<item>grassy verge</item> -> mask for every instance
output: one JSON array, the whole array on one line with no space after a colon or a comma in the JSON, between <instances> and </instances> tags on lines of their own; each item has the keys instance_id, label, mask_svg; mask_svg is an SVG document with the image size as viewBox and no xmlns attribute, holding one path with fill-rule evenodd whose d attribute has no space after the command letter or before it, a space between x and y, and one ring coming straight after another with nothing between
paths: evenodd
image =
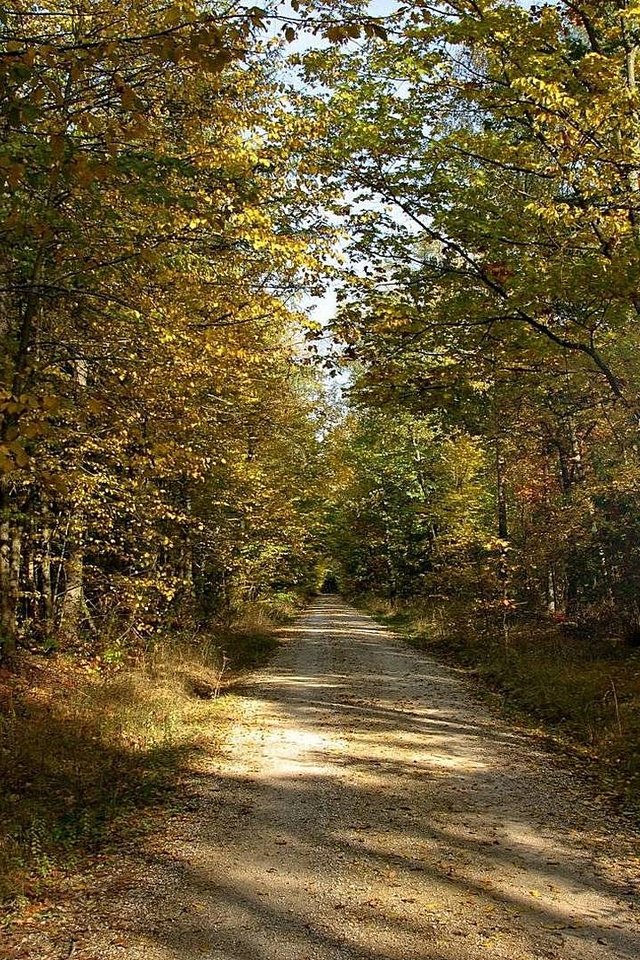
<instances>
[{"instance_id":1,"label":"grassy verge","mask_svg":"<svg viewBox=\"0 0 640 960\"><path fill-rule=\"evenodd\" d=\"M11 911L38 895L72 867L77 858L117 840L139 824L141 812L165 799L200 751L211 747L221 729L220 695L241 672L263 662L278 644L277 625L294 616L300 605L296 598L282 597L266 603L246 604L231 626L212 635L192 637L168 636L146 655L114 665L62 655L46 657L25 653L13 671L0 670L0 900Z\"/></svg>"},{"instance_id":2,"label":"grassy verge","mask_svg":"<svg viewBox=\"0 0 640 960\"><path fill-rule=\"evenodd\" d=\"M452 603L407 603L391 605L387 602L368 599L365 606L377 619L404 635L411 645L470 668L486 689L499 693L501 710L551 737L562 747L571 749L590 761L605 790L622 797L626 809L640 814L640 653L602 641L593 641L573 635L560 625L544 620L522 620L511 625L507 644L463 606Z\"/></svg>"}]
</instances>

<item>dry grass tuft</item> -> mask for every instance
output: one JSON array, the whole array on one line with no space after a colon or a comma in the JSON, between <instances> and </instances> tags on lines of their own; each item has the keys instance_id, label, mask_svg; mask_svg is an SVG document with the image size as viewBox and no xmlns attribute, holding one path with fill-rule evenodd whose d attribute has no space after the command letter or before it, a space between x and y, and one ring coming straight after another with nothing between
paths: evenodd
<instances>
[{"instance_id":1,"label":"dry grass tuft","mask_svg":"<svg viewBox=\"0 0 640 960\"><path fill-rule=\"evenodd\" d=\"M212 721L212 705L193 695L194 684L206 684L215 691L219 680L218 658L212 662L195 650L182 650L176 645L135 666L127 665L105 671L87 663L82 668L62 656L49 659L45 665L25 656L18 681L4 677L5 704L0 717L0 779L3 784L0 808L0 899L25 897L37 891L42 879L60 870L78 850L94 848L106 838L113 824L134 808L156 802L195 748L203 727Z\"/></svg>"},{"instance_id":2,"label":"dry grass tuft","mask_svg":"<svg viewBox=\"0 0 640 960\"><path fill-rule=\"evenodd\" d=\"M298 605L281 603L275 611L264 604L246 605L231 628L211 638L168 638L137 662L80 662L67 655L45 657L25 653L16 672L0 671L0 900L15 902L39 893L45 880L69 868L76 856L100 846L143 808L159 802L198 753L220 735L220 695L240 672L264 660L278 643L274 621L297 612Z\"/></svg>"}]
</instances>

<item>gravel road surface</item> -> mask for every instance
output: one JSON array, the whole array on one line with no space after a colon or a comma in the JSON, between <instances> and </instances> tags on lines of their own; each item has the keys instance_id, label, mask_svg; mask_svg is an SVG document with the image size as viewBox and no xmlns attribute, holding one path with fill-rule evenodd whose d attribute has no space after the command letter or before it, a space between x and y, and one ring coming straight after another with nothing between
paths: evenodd
<instances>
[{"instance_id":1,"label":"gravel road surface","mask_svg":"<svg viewBox=\"0 0 640 960\"><path fill-rule=\"evenodd\" d=\"M231 732L192 783L187 812L168 818L165 830L144 841L119 880L80 898L51 931L26 934L11 956L84 960L385 960L533 960L539 958L586 960L640 957L639 867L637 839L628 822L613 815L591 787L542 749L535 739L494 718L476 697L461 673L414 651L338 598L322 596L291 629L271 665L224 701Z\"/></svg>"}]
</instances>

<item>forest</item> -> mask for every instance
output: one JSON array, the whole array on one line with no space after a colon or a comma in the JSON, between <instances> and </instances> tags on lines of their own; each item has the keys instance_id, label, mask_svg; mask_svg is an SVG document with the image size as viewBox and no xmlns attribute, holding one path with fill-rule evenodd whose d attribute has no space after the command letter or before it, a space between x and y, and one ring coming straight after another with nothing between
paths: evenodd
<instances>
[{"instance_id":1,"label":"forest","mask_svg":"<svg viewBox=\"0 0 640 960\"><path fill-rule=\"evenodd\" d=\"M322 589L338 592L405 635L411 645L464 665L501 697L503 705L601 765L605 786L633 806L640 794L640 6L633 0L411 0L275 0L255 6L215 0L8 0L0 11L0 655L1 897L28 897L71 849L97 844L119 810L146 803L176 771L198 718L229 675L267 656L279 629Z\"/></svg>"}]
</instances>

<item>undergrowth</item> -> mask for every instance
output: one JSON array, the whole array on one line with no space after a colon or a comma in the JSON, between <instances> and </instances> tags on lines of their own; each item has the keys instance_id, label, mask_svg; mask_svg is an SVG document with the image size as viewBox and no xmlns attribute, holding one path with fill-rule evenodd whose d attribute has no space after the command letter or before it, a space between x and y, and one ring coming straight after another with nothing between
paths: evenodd
<instances>
[{"instance_id":1,"label":"undergrowth","mask_svg":"<svg viewBox=\"0 0 640 960\"><path fill-rule=\"evenodd\" d=\"M219 695L241 671L263 662L278 644L277 625L293 617L301 605L296 596L278 595L267 602L244 603L229 627L209 635L172 633L136 659L108 655L81 663L73 656L23 654L13 671L0 672L0 901L11 908L40 893L46 885L72 866L76 857L104 846L139 821L142 810L162 801L207 741L214 741L221 727Z\"/></svg>"},{"instance_id":2,"label":"undergrowth","mask_svg":"<svg viewBox=\"0 0 640 960\"><path fill-rule=\"evenodd\" d=\"M379 620L398 631L414 646L470 667L483 684L500 693L502 709L536 726L566 745L570 745L596 763L604 785L623 797L628 807L640 813L640 652L603 640L594 640L574 635L563 625L544 619L516 618L510 626L506 642L500 631L469 610L469 606L452 602L397 603L368 599L366 606Z\"/></svg>"}]
</instances>

